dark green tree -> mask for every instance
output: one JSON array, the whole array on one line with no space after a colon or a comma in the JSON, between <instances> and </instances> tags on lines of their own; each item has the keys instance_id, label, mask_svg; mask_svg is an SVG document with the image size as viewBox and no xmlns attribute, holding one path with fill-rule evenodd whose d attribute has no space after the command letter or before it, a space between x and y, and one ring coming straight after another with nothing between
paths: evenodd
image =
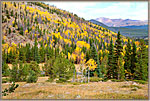
<instances>
[{"instance_id":1,"label":"dark green tree","mask_svg":"<svg viewBox=\"0 0 150 101\"><path fill-rule=\"evenodd\" d=\"M47 60L45 65L44 65L43 69L45 73L45 75L48 75L49 77L49 81L52 82L56 77L56 72L54 66L53 66L55 61L55 57L53 56L51 59Z\"/></svg>"},{"instance_id":2,"label":"dark green tree","mask_svg":"<svg viewBox=\"0 0 150 101\"><path fill-rule=\"evenodd\" d=\"M135 79L146 80L148 79L148 47L147 49L144 41L144 40L141 39L140 42L140 46L139 44L140 48L138 52L138 56L137 54L138 57L136 65L135 74Z\"/></svg>"},{"instance_id":3,"label":"dark green tree","mask_svg":"<svg viewBox=\"0 0 150 101\"><path fill-rule=\"evenodd\" d=\"M70 77L74 76L73 75L73 72L75 67L74 64L72 64L68 59L64 59L66 58L60 54L56 59L56 60L53 66L55 66L52 68L55 68L55 71L58 76L59 80L59 81L64 82L70 79Z\"/></svg>"},{"instance_id":4,"label":"dark green tree","mask_svg":"<svg viewBox=\"0 0 150 101\"><path fill-rule=\"evenodd\" d=\"M134 41L132 41L132 48L131 61L131 68L132 66L131 72L133 75L133 80L134 78L134 74L136 69L137 57L137 49L136 45Z\"/></svg>"},{"instance_id":5,"label":"dark green tree","mask_svg":"<svg viewBox=\"0 0 150 101\"><path fill-rule=\"evenodd\" d=\"M92 44L90 51L91 49L91 58L95 59L93 60L96 61L97 61L97 53L96 48L94 44Z\"/></svg>"},{"instance_id":6,"label":"dark green tree","mask_svg":"<svg viewBox=\"0 0 150 101\"><path fill-rule=\"evenodd\" d=\"M19 81L26 81L26 79L29 73L29 65L25 63L24 65L22 61L20 61L19 64L19 75L18 73L19 77Z\"/></svg>"},{"instance_id":7,"label":"dark green tree","mask_svg":"<svg viewBox=\"0 0 150 101\"><path fill-rule=\"evenodd\" d=\"M38 78L38 77L35 71L31 70L29 71L29 75L26 82L29 83L33 83L37 82Z\"/></svg>"},{"instance_id":8,"label":"dark green tree","mask_svg":"<svg viewBox=\"0 0 150 101\"><path fill-rule=\"evenodd\" d=\"M124 65L124 69L128 71L127 72L131 73L131 68L132 70L131 63L131 51L132 53L130 40L128 37L128 42L126 48L125 49L126 53L125 51L124 61L125 61ZM129 73L128 75L129 79L131 79L131 75ZM127 75L126 74L126 76L127 76Z\"/></svg>"},{"instance_id":9,"label":"dark green tree","mask_svg":"<svg viewBox=\"0 0 150 101\"><path fill-rule=\"evenodd\" d=\"M113 78L114 70L114 47L113 42L111 37L111 39L110 44L108 48L109 53L108 56L108 60L107 71L107 75L106 75L108 79L112 79Z\"/></svg>"},{"instance_id":10,"label":"dark green tree","mask_svg":"<svg viewBox=\"0 0 150 101\"><path fill-rule=\"evenodd\" d=\"M23 29L22 25L20 29L20 34L23 35L24 35Z\"/></svg>"},{"instance_id":11,"label":"dark green tree","mask_svg":"<svg viewBox=\"0 0 150 101\"><path fill-rule=\"evenodd\" d=\"M43 41L41 44L41 46L39 50L40 60L40 62L44 62L45 60L45 49L43 45Z\"/></svg>"},{"instance_id":12,"label":"dark green tree","mask_svg":"<svg viewBox=\"0 0 150 101\"><path fill-rule=\"evenodd\" d=\"M121 54L123 51L122 40L121 39L120 30L117 35L117 40L116 40L114 48L115 48L114 51L114 76L113 74L114 77L112 78L119 79L121 78L119 72L120 72L119 67L119 58L121 58Z\"/></svg>"},{"instance_id":13,"label":"dark green tree","mask_svg":"<svg viewBox=\"0 0 150 101\"><path fill-rule=\"evenodd\" d=\"M31 61L29 65L29 71L34 71L35 72L38 77L40 73L40 68L37 62L35 61Z\"/></svg>"},{"instance_id":14,"label":"dark green tree","mask_svg":"<svg viewBox=\"0 0 150 101\"><path fill-rule=\"evenodd\" d=\"M34 46L34 61L37 61L35 62L40 63L40 57L38 47L37 37L35 37Z\"/></svg>"},{"instance_id":15,"label":"dark green tree","mask_svg":"<svg viewBox=\"0 0 150 101\"><path fill-rule=\"evenodd\" d=\"M12 69L10 71L10 80L11 82L15 82L19 81L19 71L18 62L16 61L12 63Z\"/></svg>"}]
</instances>

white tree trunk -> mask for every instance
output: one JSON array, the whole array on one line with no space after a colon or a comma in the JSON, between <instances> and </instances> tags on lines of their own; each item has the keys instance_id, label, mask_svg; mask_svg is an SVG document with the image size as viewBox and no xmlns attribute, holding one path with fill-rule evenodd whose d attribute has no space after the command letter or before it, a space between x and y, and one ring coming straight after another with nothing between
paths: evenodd
<instances>
[{"instance_id":1,"label":"white tree trunk","mask_svg":"<svg viewBox=\"0 0 150 101\"><path fill-rule=\"evenodd\" d=\"M89 75L90 73L88 69L88 84L90 79Z\"/></svg>"},{"instance_id":2,"label":"white tree trunk","mask_svg":"<svg viewBox=\"0 0 150 101\"><path fill-rule=\"evenodd\" d=\"M81 69L82 73L82 78L81 83L83 83L83 64L81 65L82 71Z\"/></svg>"}]
</instances>

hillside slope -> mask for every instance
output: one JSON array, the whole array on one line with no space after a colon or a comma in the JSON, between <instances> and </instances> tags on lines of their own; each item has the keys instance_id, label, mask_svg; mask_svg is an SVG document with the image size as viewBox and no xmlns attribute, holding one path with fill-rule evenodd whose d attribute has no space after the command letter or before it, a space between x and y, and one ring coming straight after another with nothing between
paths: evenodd
<instances>
[{"instance_id":1,"label":"hillside slope","mask_svg":"<svg viewBox=\"0 0 150 101\"><path fill-rule=\"evenodd\" d=\"M49 41L48 40L52 43L54 42L53 37L55 36L59 38L62 44L67 44L71 45L71 44L73 40L76 45L78 41L80 42L84 42L89 44L89 40L86 40L87 38L92 39L97 39L99 43L101 40L100 41L101 37L105 44L109 43L109 38L113 36L114 43L116 38L117 33L115 33L102 27L89 22L84 20L80 18L75 14L70 13L63 10L58 9L52 6L49 6L42 3L22 3L20 2L15 4L10 2L6 2L8 3L3 3L2 10L2 18L3 22L2 26L3 32L3 42L8 44L9 46L13 43L17 44L20 43L24 44L29 43L33 44L33 41L35 37L37 37L39 41L43 40L45 44ZM122 37L123 39L127 39L123 36Z\"/></svg>"},{"instance_id":2,"label":"hillside slope","mask_svg":"<svg viewBox=\"0 0 150 101\"><path fill-rule=\"evenodd\" d=\"M102 27L103 25L100 26L85 20L77 16L76 14L70 13L64 10L59 9L53 6L47 5L43 3L37 2L3 2L2 9L2 19L3 41L3 55L7 55L2 57L7 63L11 63L18 59L29 62L32 61L38 61L42 63L46 61L46 57L48 59L55 55L55 58L59 54L65 54L65 57L77 64L81 63L82 61L86 62L91 59L96 55L96 51L99 57L101 63L104 55L109 53L108 48L111 38L114 45L117 38L117 33L114 32L106 28ZM128 40L126 37L121 35L121 39L123 44L123 54L125 54L125 47ZM140 43L138 41L134 43L137 45ZM35 50L36 47L40 48ZM96 62L96 57L95 60Z\"/></svg>"}]
</instances>

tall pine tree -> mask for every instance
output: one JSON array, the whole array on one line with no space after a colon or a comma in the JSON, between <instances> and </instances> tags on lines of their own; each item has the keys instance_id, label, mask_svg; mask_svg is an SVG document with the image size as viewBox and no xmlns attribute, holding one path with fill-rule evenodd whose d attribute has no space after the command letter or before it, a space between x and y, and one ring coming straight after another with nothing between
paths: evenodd
<instances>
[{"instance_id":1,"label":"tall pine tree","mask_svg":"<svg viewBox=\"0 0 150 101\"><path fill-rule=\"evenodd\" d=\"M38 46L37 37L35 37L34 48L34 61L37 61L35 62L40 63L40 57L38 49Z\"/></svg>"},{"instance_id":2,"label":"tall pine tree","mask_svg":"<svg viewBox=\"0 0 150 101\"><path fill-rule=\"evenodd\" d=\"M114 77L112 78L118 79L122 78L119 76L122 76L118 73L120 72L119 67L120 67L119 64L120 66L119 61L120 59L118 58L121 58L121 55L123 51L122 40L121 39L120 30L117 35L117 39L114 47L115 47L114 54L115 52L114 57L114 64L115 62L114 67L114 76L113 74Z\"/></svg>"},{"instance_id":3,"label":"tall pine tree","mask_svg":"<svg viewBox=\"0 0 150 101\"><path fill-rule=\"evenodd\" d=\"M148 78L148 49L146 47L144 40L140 40L140 46L139 44L140 48L138 52L138 59L136 64L135 75L135 79L147 80Z\"/></svg>"},{"instance_id":4,"label":"tall pine tree","mask_svg":"<svg viewBox=\"0 0 150 101\"><path fill-rule=\"evenodd\" d=\"M132 78L134 79L134 74L136 69L137 57L137 50L136 45L134 41L132 41L132 48L131 61L131 68L132 66L131 71L132 75L133 74Z\"/></svg>"},{"instance_id":5,"label":"tall pine tree","mask_svg":"<svg viewBox=\"0 0 150 101\"><path fill-rule=\"evenodd\" d=\"M126 51L124 59L125 61L124 67L126 71L127 69L127 72L131 73L131 67L132 69L131 64L131 50L132 52L131 47L130 39L128 37L128 42L126 47L125 50ZM131 75L129 74L128 73L129 79L131 79ZM126 76L127 76L127 75L126 74Z\"/></svg>"},{"instance_id":6,"label":"tall pine tree","mask_svg":"<svg viewBox=\"0 0 150 101\"><path fill-rule=\"evenodd\" d=\"M114 70L113 72L114 68L114 47L113 42L111 37L111 39L110 44L108 48L109 54L108 55L108 59L107 72L107 77L108 79L112 79L113 78Z\"/></svg>"}]
</instances>

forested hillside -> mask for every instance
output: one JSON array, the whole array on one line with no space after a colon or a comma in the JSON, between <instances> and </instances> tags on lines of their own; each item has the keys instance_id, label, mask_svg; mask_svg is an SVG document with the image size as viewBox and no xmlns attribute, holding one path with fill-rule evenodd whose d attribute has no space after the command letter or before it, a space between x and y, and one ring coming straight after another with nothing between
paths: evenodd
<instances>
[{"instance_id":1,"label":"forested hillside","mask_svg":"<svg viewBox=\"0 0 150 101\"><path fill-rule=\"evenodd\" d=\"M38 2L3 2L2 7L2 28L3 34L2 47L2 57L3 63L2 70L3 76L9 76L11 81L19 81L36 82L38 76L42 75L49 76L49 81L53 81L55 78L59 78L58 82L65 82L70 79L75 77L76 73L80 72L75 69L75 64L80 64L81 72L85 77L89 75L91 77L98 77L104 80L109 79L128 80L148 80L148 47L143 40L139 41L135 41L120 35L120 32L116 33L112 32L112 31L95 24L94 24L79 17L77 15L55 7ZM45 64L40 71L39 65L41 63L45 63ZM13 64L12 69L8 68L8 64Z\"/></svg>"}]
</instances>

